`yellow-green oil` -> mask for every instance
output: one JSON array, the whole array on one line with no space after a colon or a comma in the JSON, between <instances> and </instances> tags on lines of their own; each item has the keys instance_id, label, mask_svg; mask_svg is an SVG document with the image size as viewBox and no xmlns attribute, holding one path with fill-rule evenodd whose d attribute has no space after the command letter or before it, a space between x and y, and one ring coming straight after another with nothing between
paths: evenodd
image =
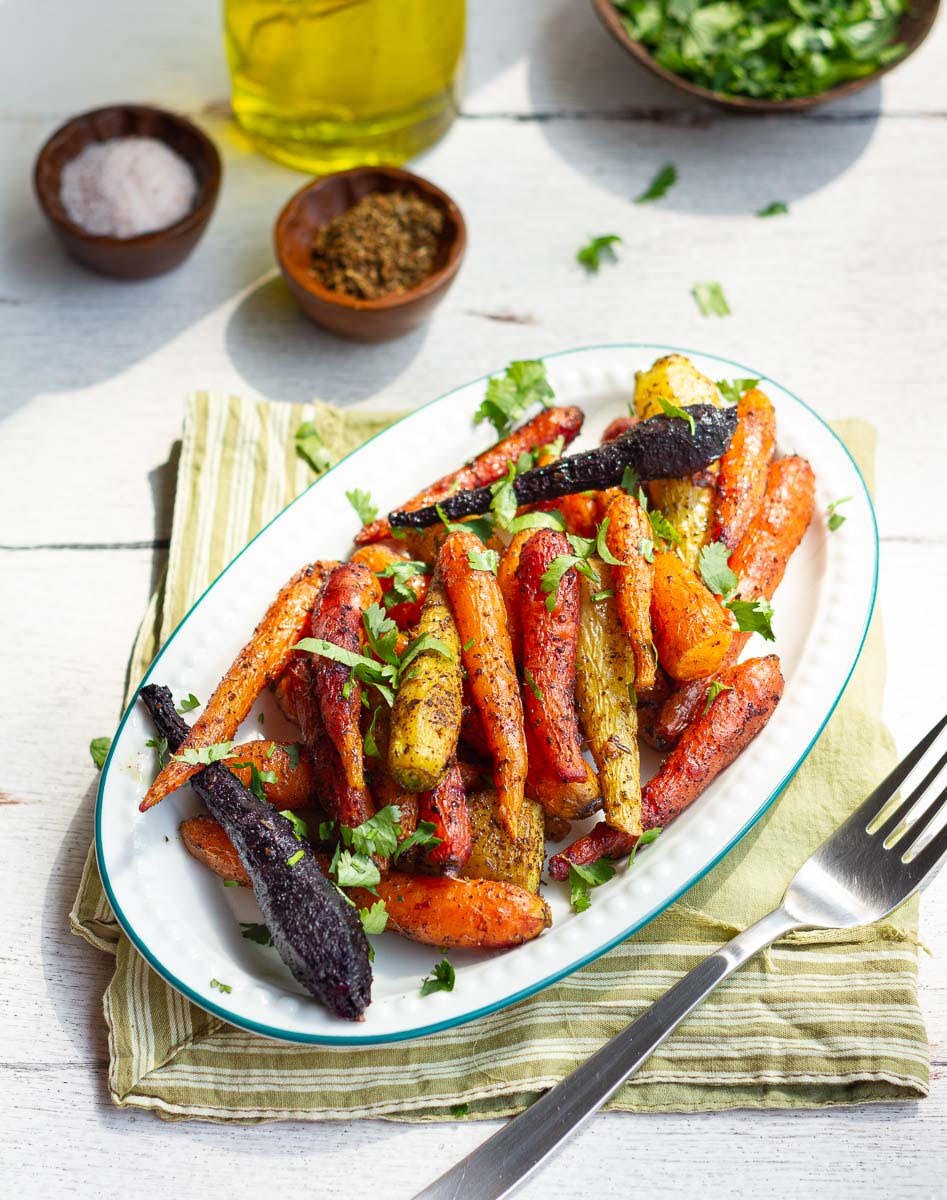
<instances>
[{"instance_id":1,"label":"yellow-green oil","mask_svg":"<svg viewBox=\"0 0 947 1200\"><path fill-rule=\"evenodd\" d=\"M301 170L317 174L363 164L402 162L431 144L445 132L455 115L465 27L465 0L224 0L225 37L232 81L232 105L237 122L264 153Z\"/></svg>"}]
</instances>

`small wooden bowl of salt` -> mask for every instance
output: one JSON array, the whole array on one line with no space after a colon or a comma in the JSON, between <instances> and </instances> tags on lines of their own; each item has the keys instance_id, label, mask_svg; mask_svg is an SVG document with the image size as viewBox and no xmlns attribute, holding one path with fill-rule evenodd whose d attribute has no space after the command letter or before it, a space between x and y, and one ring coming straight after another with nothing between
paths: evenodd
<instances>
[{"instance_id":1,"label":"small wooden bowl of salt","mask_svg":"<svg viewBox=\"0 0 947 1200\"><path fill-rule=\"evenodd\" d=\"M126 279L139 279L167 272L186 258L200 238L214 209L221 180L221 159L212 141L190 121L171 113L144 105L115 105L80 114L59 128L42 147L34 168L34 183L39 202L55 233L73 258L99 273Z\"/></svg>"}]
</instances>

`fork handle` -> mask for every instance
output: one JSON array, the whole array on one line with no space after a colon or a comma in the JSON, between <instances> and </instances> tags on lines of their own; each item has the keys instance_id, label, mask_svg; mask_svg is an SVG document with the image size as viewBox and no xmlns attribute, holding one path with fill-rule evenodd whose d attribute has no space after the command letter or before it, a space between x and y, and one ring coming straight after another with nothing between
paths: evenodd
<instances>
[{"instance_id":1,"label":"fork handle","mask_svg":"<svg viewBox=\"0 0 947 1200\"><path fill-rule=\"evenodd\" d=\"M641 1016L523 1112L417 1195L414 1200L500 1200L513 1194L553 1153L582 1127L712 990L754 955L800 923L779 907L727 943L687 974Z\"/></svg>"}]
</instances>

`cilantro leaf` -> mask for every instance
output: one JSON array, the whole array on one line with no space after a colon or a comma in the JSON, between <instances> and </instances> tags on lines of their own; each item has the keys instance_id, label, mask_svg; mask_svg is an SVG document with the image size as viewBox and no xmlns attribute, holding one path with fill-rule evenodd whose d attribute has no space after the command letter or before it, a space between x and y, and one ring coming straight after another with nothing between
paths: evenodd
<instances>
[{"instance_id":1,"label":"cilantro leaf","mask_svg":"<svg viewBox=\"0 0 947 1200\"><path fill-rule=\"evenodd\" d=\"M827 506L827 525L829 530L834 532L847 520L846 516L837 512L838 507L843 504L850 502L854 497L848 496L832 502Z\"/></svg>"},{"instance_id":2,"label":"cilantro leaf","mask_svg":"<svg viewBox=\"0 0 947 1200\"><path fill-rule=\"evenodd\" d=\"M738 629L745 632L758 633L766 640L775 640L772 625L773 607L768 600L760 598L752 600L731 600L727 606L733 613L736 620Z\"/></svg>"},{"instance_id":3,"label":"cilantro leaf","mask_svg":"<svg viewBox=\"0 0 947 1200\"><path fill-rule=\"evenodd\" d=\"M260 800L266 800L264 784L272 784L277 782L277 777L274 771L269 770L261 772L254 762L250 761L242 763L230 762L230 770L249 769L250 773L249 790Z\"/></svg>"},{"instance_id":4,"label":"cilantro leaf","mask_svg":"<svg viewBox=\"0 0 947 1200\"><path fill-rule=\"evenodd\" d=\"M224 993L228 994L232 992L232 986L225 984L214 978L210 982L210 987Z\"/></svg>"},{"instance_id":5,"label":"cilantro leaf","mask_svg":"<svg viewBox=\"0 0 947 1200\"><path fill-rule=\"evenodd\" d=\"M699 553L698 562L699 572L703 581L710 591L726 599L733 595L739 584L739 579L729 566L730 552L724 543L718 541L704 546Z\"/></svg>"},{"instance_id":6,"label":"cilantro leaf","mask_svg":"<svg viewBox=\"0 0 947 1200\"><path fill-rule=\"evenodd\" d=\"M359 908L359 915L365 934L381 934L387 926L388 914L384 900L379 899L368 908Z\"/></svg>"},{"instance_id":7,"label":"cilantro leaf","mask_svg":"<svg viewBox=\"0 0 947 1200\"><path fill-rule=\"evenodd\" d=\"M656 174L648 188L637 196L634 202L639 204L656 200L662 198L677 181L678 175L676 167L672 164L666 164Z\"/></svg>"},{"instance_id":8,"label":"cilantro leaf","mask_svg":"<svg viewBox=\"0 0 947 1200\"><path fill-rule=\"evenodd\" d=\"M542 702L543 698L543 693L529 668L524 669L524 681L538 702Z\"/></svg>"},{"instance_id":9,"label":"cilantro leaf","mask_svg":"<svg viewBox=\"0 0 947 1200\"><path fill-rule=\"evenodd\" d=\"M376 886L380 881L381 877L378 867L368 855L343 849L338 851L333 861L336 880L340 887L356 886L370 888Z\"/></svg>"},{"instance_id":10,"label":"cilantro leaf","mask_svg":"<svg viewBox=\"0 0 947 1200\"><path fill-rule=\"evenodd\" d=\"M566 527L565 520L558 510L548 511L531 511L516 517L508 523L507 530L511 535L526 529L537 529L546 528L564 532Z\"/></svg>"},{"instance_id":11,"label":"cilantro leaf","mask_svg":"<svg viewBox=\"0 0 947 1200\"><path fill-rule=\"evenodd\" d=\"M344 493L364 526L370 523L378 516L378 508L373 502L369 491L356 488Z\"/></svg>"},{"instance_id":12,"label":"cilantro leaf","mask_svg":"<svg viewBox=\"0 0 947 1200\"><path fill-rule=\"evenodd\" d=\"M190 765L210 765L216 762L226 760L234 757L234 742L230 740L201 747L185 747L180 754L172 755L172 760L185 762Z\"/></svg>"},{"instance_id":13,"label":"cilantro leaf","mask_svg":"<svg viewBox=\"0 0 947 1200\"><path fill-rule=\"evenodd\" d=\"M436 827L432 822L424 821L419 821L414 831L402 841L398 845L394 855L394 861L398 861L406 852L416 846L433 848L441 843L442 839L435 834Z\"/></svg>"},{"instance_id":14,"label":"cilantro leaf","mask_svg":"<svg viewBox=\"0 0 947 1200\"><path fill-rule=\"evenodd\" d=\"M658 397L658 401L665 415L672 418L682 419L688 423L689 429L692 436L695 434L696 428L693 415L684 408L679 407L669 400L664 397Z\"/></svg>"},{"instance_id":15,"label":"cilantro leaf","mask_svg":"<svg viewBox=\"0 0 947 1200\"><path fill-rule=\"evenodd\" d=\"M590 236L588 242L577 251L576 259L585 269L590 274L598 273L603 256L606 261L616 262L618 257L614 245L622 243L622 238L614 233L609 235Z\"/></svg>"},{"instance_id":16,"label":"cilantro leaf","mask_svg":"<svg viewBox=\"0 0 947 1200\"><path fill-rule=\"evenodd\" d=\"M108 755L111 745L112 739L109 737L99 737L91 740L89 746L90 755L95 766L98 770L102 770Z\"/></svg>"},{"instance_id":17,"label":"cilantro leaf","mask_svg":"<svg viewBox=\"0 0 947 1200\"><path fill-rule=\"evenodd\" d=\"M187 697L181 701L181 703L176 710L180 715L182 715L199 707L201 703L192 692Z\"/></svg>"},{"instance_id":18,"label":"cilantro leaf","mask_svg":"<svg viewBox=\"0 0 947 1200\"><path fill-rule=\"evenodd\" d=\"M501 438L509 432L515 422L521 419L532 405L539 403L547 406L554 397L554 391L548 381L545 364L538 360L517 360L510 363L502 376L494 377L488 381L485 397L474 415L474 424L490 421Z\"/></svg>"},{"instance_id":19,"label":"cilantro leaf","mask_svg":"<svg viewBox=\"0 0 947 1200\"><path fill-rule=\"evenodd\" d=\"M737 404L742 397L744 393L754 388L760 383L760 379L746 378L739 378L731 380L718 380L716 386L725 400L731 404Z\"/></svg>"},{"instance_id":20,"label":"cilantro leaf","mask_svg":"<svg viewBox=\"0 0 947 1200\"><path fill-rule=\"evenodd\" d=\"M640 485L638 472L629 465L625 467L620 485L623 491L630 495L634 495L639 489Z\"/></svg>"},{"instance_id":21,"label":"cilantro leaf","mask_svg":"<svg viewBox=\"0 0 947 1200\"><path fill-rule=\"evenodd\" d=\"M369 856L376 854L382 857L388 857L395 853L398 845L397 838L401 831L400 824L401 811L397 805L387 805L356 827L341 826L340 831L343 843L352 849L359 855Z\"/></svg>"},{"instance_id":22,"label":"cilantro leaf","mask_svg":"<svg viewBox=\"0 0 947 1200\"><path fill-rule=\"evenodd\" d=\"M320 474L327 470L333 463L333 459L326 448L314 422L306 421L299 426L295 434L296 453L307 462L314 472Z\"/></svg>"},{"instance_id":23,"label":"cilantro leaf","mask_svg":"<svg viewBox=\"0 0 947 1200\"><path fill-rule=\"evenodd\" d=\"M728 690L732 690L732 685L725 684L718 680L713 680L708 687L707 698L703 710L703 714L707 713L721 692Z\"/></svg>"},{"instance_id":24,"label":"cilantro leaf","mask_svg":"<svg viewBox=\"0 0 947 1200\"><path fill-rule=\"evenodd\" d=\"M442 958L439 962L434 965L431 975L424 978L421 984L420 995L425 996L438 991L452 991L455 983L455 969L446 958Z\"/></svg>"},{"instance_id":25,"label":"cilantro leaf","mask_svg":"<svg viewBox=\"0 0 947 1200\"><path fill-rule=\"evenodd\" d=\"M662 832L662 827L657 826L650 829L643 831L635 845L633 846L629 856L626 869L630 869L641 846L647 845L653 843Z\"/></svg>"},{"instance_id":26,"label":"cilantro leaf","mask_svg":"<svg viewBox=\"0 0 947 1200\"><path fill-rule=\"evenodd\" d=\"M297 842L301 842L304 838L308 838L308 825L306 821L291 810L282 810L278 813L289 821L292 826L294 836Z\"/></svg>"},{"instance_id":27,"label":"cilantro leaf","mask_svg":"<svg viewBox=\"0 0 947 1200\"><path fill-rule=\"evenodd\" d=\"M286 865L291 868L304 858L305 854L305 850L301 849L291 855L286 861Z\"/></svg>"},{"instance_id":28,"label":"cilantro leaf","mask_svg":"<svg viewBox=\"0 0 947 1200\"><path fill-rule=\"evenodd\" d=\"M546 604L547 610L551 613L555 611L558 600L558 590L560 582L565 573L581 560L576 555L558 555L552 561L541 577L541 589L547 595Z\"/></svg>"},{"instance_id":29,"label":"cilantro leaf","mask_svg":"<svg viewBox=\"0 0 947 1200\"><path fill-rule=\"evenodd\" d=\"M380 758L381 756L375 737L375 727L381 709L377 706L372 713L369 725L363 737L363 753L368 757Z\"/></svg>"},{"instance_id":30,"label":"cilantro leaf","mask_svg":"<svg viewBox=\"0 0 947 1200\"><path fill-rule=\"evenodd\" d=\"M711 281L707 282L697 283L692 287L691 292L703 316L715 316L722 317L730 315L731 311L721 286L718 282Z\"/></svg>"},{"instance_id":31,"label":"cilantro leaf","mask_svg":"<svg viewBox=\"0 0 947 1200\"><path fill-rule=\"evenodd\" d=\"M602 589L591 596L592 603L598 603L614 596L615 594L614 590L610 589Z\"/></svg>"},{"instance_id":32,"label":"cilantro leaf","mask_svg":"<svg viewBox=\"0 0 947 1200\"><path fill-rule=\"evenodd\" d=\"M518 505L515 489L516 468L515 464L511 462L506 476L490 485L490 489L492 497L490 506L495 522L499 528L505 529L515 517Z\"/></svg>"},{"instance_id":33,"label":"cilantro leaf","mask_svg":"<svg viewBox=\"0 0 947 1200\"><path fill-rule=\"evenodd\" d=\"M154 749L159 770L164 766L167 760L169 747L167 738L159 737L152 737L145 742L146 747Z\"/></svg>"},{"instance_id":34,"label":"cilantro leaf","mask_svg":"<svg viewBox=\"0 0 947 1200\"><path fill-rule=\"evenodd\" d=\"M485 543L493 534L492 520L488 517L471 519L460 522L453 522L448 518L440 504L435 504L435 510L445 529L449 532L467 532L472 533Z\"/></svg>"},{"instance_id":35,"label":"cilantro leaf","mask_svg":"<svg viewBox=\"0 0 947 1200\"><path fill-rule=\"evenodd\" d=\"M392 579L392 584L389 590L384 593L383 600L386 609L390 609L400 603L410 603L417 600L417 595L414 589L408 585L408 581L420 575L424 576L430 574L431 567L422 561L410 560L397 560L386 565L382 570L374 573L380 579Z\"/></svg>"},{"instance_id":36,"label":"cilantro leaf","mask_svg":"<svg viewBox=\"0 0 947 1200\"><path fill-rule=\"evenodd\" d=\"M681 535L675 527L660 510L648 510L648 516L654 533L657 538L674 545L681 544Z\"/></svg>"},{"instance_id":37,"label":"cilantro leaf","mask_svg":"<svg viewBox=\"0 0 947 1200\"><path fill-rule=\"evenodd\" d=\"M290 770L293 771L298 768L300 759L300 747L298 743L289 743L284 747L289 759Z\"/></svg>"},{"instance_id":38,"label":"cilantro leaf","mask_svg":"<svg viewBox=\"0 0 947 1200\"><path fill-rule=\"evenodd\" d=\"M250 941L262 946L269 946L273 945L273 941L271 933L266 925L250 922L240 922L242 932L241 936Z\"/></svg>"},{"instance_id":39,"label":"cilantro leaf","mask_svg":"<svg viewBox=\"0 0 947 1200\"><path fill-rule=\"evenodd\" d=\"M607 542L607 535L610 522L610 518L606 517L598 527L596 534L595 546L598 557L610 565L623 565L620 559L615 556L608 547Z\"/></svg>"},{"instance_id":40,"label":"cilantro leaf","mask_svg":"<svg viewBox=\"0 0 947 1200\"><path fill-rule=\"evenodd\" d=\"M652 540L647 538L640 538L638 545L638 550L647 563L653 563L654 559L654 544Z\"/></svg>"},{"instance_id":41,"label":"cilantro leaf","mask_svg":"<svg viewBox=\"0 0 947 1200\"><path fill-rule=\"evenodd\" d=\"M473 550L468 553L468 558L471 569L490 572L496 575L498 571L499 561L499 553L492 549L485 549L481 551Z\"/></svg>"},{"instance_id":42,"label":"cilantro leaf","mask_svg":"<svg viewBox=\"0 0 947 1200\"><path fill-rule=\"evenodd\" d=\"M755 215L759 218L766 218L778 215L785 215L789 213L789 208L783 201L773 201L764 207L756 211Z\"/></svg>"},{"instance_id":43,"label":"cilantro leaf","mask_svg":"<svg viewBox=\"0 0 947 1200\"><path fill-rule=\"evenodd\" d=\"M570 900L574 912L579 913L589 908L591 903L591 890L610 880L615 874L615 867L604 859L587 865L570 864L569 870Z\"/></svg>"}]
</instances>

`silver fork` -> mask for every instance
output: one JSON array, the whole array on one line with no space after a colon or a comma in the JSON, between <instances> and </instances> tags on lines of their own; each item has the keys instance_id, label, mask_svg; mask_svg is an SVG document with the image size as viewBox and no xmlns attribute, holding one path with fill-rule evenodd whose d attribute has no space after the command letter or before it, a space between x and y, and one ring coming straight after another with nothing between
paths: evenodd
<instances>
[{"instance_id":1,"label":"silver fork","mask_svg":"<svg viewBox=\"0 0 947 1200\"><path fill-rule=\"evenodd\" d=\"M883 918L927 882L947 856L947 824L936 830L936 817L947 802L947 719L946 715L831 837L817 849L795 874L779 907L719 949L678 982L646 1012L527 1109L416 1196L414 1200L500 1200L511 1195L604 1104L711 991L759 951L790 930L809 928L842 929L868 924Z\"/></svg>"}]
</instances>

